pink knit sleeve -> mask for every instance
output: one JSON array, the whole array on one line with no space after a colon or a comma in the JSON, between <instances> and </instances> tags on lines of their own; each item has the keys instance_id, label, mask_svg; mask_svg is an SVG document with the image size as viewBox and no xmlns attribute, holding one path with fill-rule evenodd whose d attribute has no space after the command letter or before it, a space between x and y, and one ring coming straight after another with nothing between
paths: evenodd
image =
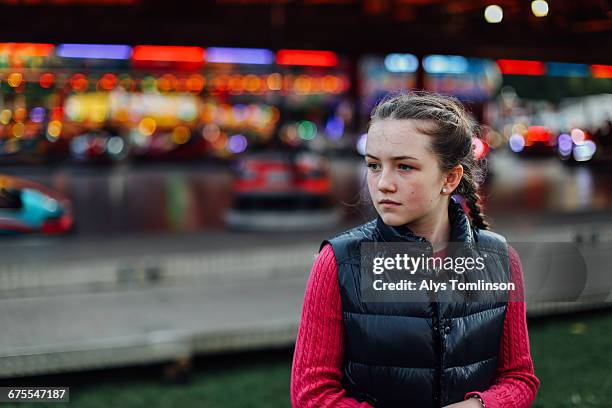
<instances>
[{"instance_id":1,"label":"pink knit sleeve","mask_svg":"<svg viewBox=\"0 0 612 408\"><path fill-rule=\"evenodd\" d=\"M331 245L327 244L320 252L312 268L307 284L293 360L290 391L292 406L298 408L371 408L369 404L360 402L347 396L342 384L342 375L341 367L344 351L344 334L339 287L337 276L337 265Z\"/></svg>"},{"instance_id":2,"label":"pink knit sleeve","mask_svg":"<svg viewBox=\"0 0 612 408\"><path fill-rule=\"evenodd\" d=\"M540 383L539 379L535 376L531 356L527 325L525 304L521 295L521 300L508 302L499 356L497 374L493 385L484 392L470 392L465 395L465 399L475 394L481 397L487 408L526 408L531 406L535 398ZM518 293L524 293L522 268L520 258L515 249L509 246L512 279L515 284Z\"/></svg>"}]
</instances>

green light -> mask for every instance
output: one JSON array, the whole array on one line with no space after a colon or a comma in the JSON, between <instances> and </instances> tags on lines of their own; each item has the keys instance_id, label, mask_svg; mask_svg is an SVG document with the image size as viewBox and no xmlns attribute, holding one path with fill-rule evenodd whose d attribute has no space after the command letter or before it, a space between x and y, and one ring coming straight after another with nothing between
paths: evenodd
<instances>
[{"instance_id":1,"label":"green light","mask_svg":"<svg viewBox=\"0 0 612 408\"><path fill-rule=\"evenodd\" d=\"M313 122L307 121L301 121L298 125L298 129L297 129L299 137L304 140L313 140L317 133L317 129L315 124Z\"/></svg>"}]
</instances>

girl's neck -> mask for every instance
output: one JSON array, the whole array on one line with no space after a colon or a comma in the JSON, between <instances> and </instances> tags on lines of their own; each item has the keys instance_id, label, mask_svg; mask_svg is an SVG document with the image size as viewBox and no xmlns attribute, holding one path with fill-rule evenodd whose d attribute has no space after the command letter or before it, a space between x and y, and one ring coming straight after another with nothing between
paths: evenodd
<instances>
[{"instance_id":1,"label":"girl's neck","mask_svg":"<svg viewBox=\"0 0 612 408\"><path fill-rule=\"evenodd\" d=\"M446 247L449 240L451 228L448 212L448 201L446 206L440 206L422 218L406 225L412 232L427 239L432 244L434 252L440 251Z\"/></svg>"}]
</instances>

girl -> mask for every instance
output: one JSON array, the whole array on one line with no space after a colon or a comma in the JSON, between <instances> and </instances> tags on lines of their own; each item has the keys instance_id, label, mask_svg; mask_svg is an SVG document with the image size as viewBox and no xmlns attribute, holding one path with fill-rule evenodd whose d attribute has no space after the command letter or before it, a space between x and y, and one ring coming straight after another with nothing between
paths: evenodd
<instances>
[{"instance_id":1,"label":"girl","mask_svg":"<svg viewBox=\"0 0 612 408\"><path fill-rule=\"evenodd\" d=\"M387 97L372 111L366 146L367 182L369 193L378 216L373 220L323 242L308 280L293 361L291 383L291 399L294 408L354 407L457 408L530 407L539 387L539 379L534 375L523 301L510 301L499 304L467 304L461 312L436 302L392 304L363 302L356 282L359 269L359 243L371 241L405 241L431 244L433 256L443 256L448 242L475 243L481 242L502 243L518 294L523 294L521 264L517 252L499 235L490 231L479 206L478 182L481 170L474 156L472 141L477 135L477 126L455 98L423 92L410 92ZM453 198L454 193L463 196L468 212Z\"/></svg>"}]
</instances>

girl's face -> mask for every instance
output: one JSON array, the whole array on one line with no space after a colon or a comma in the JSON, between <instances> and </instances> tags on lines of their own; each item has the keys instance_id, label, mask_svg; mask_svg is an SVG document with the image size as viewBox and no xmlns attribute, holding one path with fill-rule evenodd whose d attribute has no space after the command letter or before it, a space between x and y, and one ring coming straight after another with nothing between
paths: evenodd
<instances>
[{"instance_id":1,"label":"girl's face","mask_svg":"<svg viewBox=\"0 0 612 408\"><path fill-rule=\"evenodd\" d=\"M436 155L430 149L430 136L420 132L415 125L428 126L427 122L409 119L403 120L388 119L375 121L370 127L367 137L366 148L367 178L369 192L376 210L387 225L398 226L423 219L429 214L437 214L443 205L446 210L447 194L440 194L446 180L439 167Z\"/></svg>"}]
</instances>

